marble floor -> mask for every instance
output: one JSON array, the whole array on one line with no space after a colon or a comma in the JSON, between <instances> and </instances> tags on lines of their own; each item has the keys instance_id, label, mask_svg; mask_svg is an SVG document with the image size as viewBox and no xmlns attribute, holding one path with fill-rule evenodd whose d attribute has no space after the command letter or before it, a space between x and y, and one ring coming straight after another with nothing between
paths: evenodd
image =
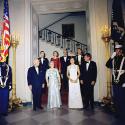
<instances>
[{"instance_id":1,"label":"marble floor","mask_svg":"<svg viewBox=\"0 0 125 125\"><path fill-rule=\"evenodd\" d=\"M20 109L20 110L9 113L8 116L5 117L1 116L0 119L0 125L125 125L123 122L113 117L114 116L110 114L105 112L102 108L98 107L96 107L94 111L88 110L78 110L68 109L67 106L63 106L61 109L53 111L47 111L45 106L43 110L34 111L33 112L31 107L27 107Z\"/></svg>"}]
</instances>

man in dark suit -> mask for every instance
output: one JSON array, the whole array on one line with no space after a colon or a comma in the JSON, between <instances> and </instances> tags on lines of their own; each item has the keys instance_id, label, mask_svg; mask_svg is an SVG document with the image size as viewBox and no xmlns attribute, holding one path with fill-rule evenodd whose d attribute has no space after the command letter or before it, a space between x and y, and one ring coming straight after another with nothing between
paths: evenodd
<instances>
[{"instance_id":1,"label":"man in dark suit","mask_svg":"<svg viewBox=\"0 0 125 125\"><path fill-rule=\"evenodd\" d=\"M46 88L44 87L46 82L45 79L46 70L49 68L49 62L45 55L45 53L46 52L42 51L40 53L40 58L38 58L40 62L39 66L40 72L42 72L44 75L44 81L43 88Z\"/></svg>"},{"instance_id":2,"label":"man in dark suit","mask_svg":"<svg viewBox=\"0 0 125 125\"><path fill-rule=\"evenodd\" d=\"M33 96L33 110L35 111L37 108L42 109L41 104L42 90L42 85L44 81L44 74L43 73L39 71L39 63L40 63L38 59L35 59L33 63L34 63L34 66L30 67L28 70L27 78L28 84L29 87L32 92Z\"/></svg>"},{"instance_id":3,"label":"man in dark suit","mask_svg":"<svg viewBox=\"0 0 125 125\"><path fill-rule=\"evenodd\" d=\"M75 62L78 66L79 64L80 71L81 73L81 64L83 63L84 59L82 51L79 47L77 50L77 55L75 57ZM81 95L85 94L84 93L83 88L83 84L80 84ZM81 75L80 76L81 78Z\"/></svg>"},{"instance_id":4,"label":"man in dark suit","mask_svg":"<svg viewBox=\"0 0 125 125\"><path fill-rule=\"evenodd\" d=\"M83 53L82 55L82 51L79 47L77 50L77 54L75 58L75 63L80 66L81 66L81 64L84 60Z\"/></svg>"},{"instance_id":5,"label":"man in dark suit","mask_svg":"<svg viewBox=\"0 0 125 125\"><path fill-rule=\"evenodd\" d=\"M83 83L83 93L82 97L83 95L83 101L84 107L86 110L89 106L90 103L91 109L94 109L94 86L96 82L97 74L97 67L95 62L93 61L91 61L91 55L90 53L86 53L84 56L84 60L85 60L81 65L81 74L80 81L82 85Z\"/></svg>"},{"instance_id":6,"label":"man in dark suit","mask_svg":"<svg viewBox=\"0 0 125 125\"><path fill-rule=\"evenodd\" d=\"M40 67L40 70L44 71L46 74L46 71L49 67L49 62L47 58L45 57L45 53L46 52L42 51L40 53L40 58L38 58L40 62L39 69Z\"/></svg>"},{"instance_id":7,"label":"man in dark suit","mask_svg":"<svg viewBox=\"0 0 125 125\"><path fill-rule=\"evenodd\" d=\"M64 49L63 52L64 55L61 57L60 56L61 70L62 81L63 79L62 83L63 81L63 86L65 90L68 90L68 84L67 71L67 66L69 65L70 61L70 57L69 57L66 49Z\"/></svg>"}]
</instances>

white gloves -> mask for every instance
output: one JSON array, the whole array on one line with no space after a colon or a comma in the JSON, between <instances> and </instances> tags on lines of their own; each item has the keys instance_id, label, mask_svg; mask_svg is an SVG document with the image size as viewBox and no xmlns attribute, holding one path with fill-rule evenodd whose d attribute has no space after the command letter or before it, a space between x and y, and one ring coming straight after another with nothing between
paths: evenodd
<instances>
[{"instance_id":1,"label":"white gloves","mask_svg":"<svg viewBox=\"0 0 125 125\"><path fill-rule=\"evenodd\" d=\"M45 84L42 84L42 88L46 87L45 86Z\"/></svg>"},{"instance_id":2,"label":"white gloves","mask_svg":"<svg viewBox=\"0 0 125 125\"><path fill-rule=\"evenodd\" d=\"M122 87L125 87L125 83L124 84L123 82Z\"/></svg>"},{"instance_id":3,"label":"white gloves","mask_svg":"<svg viewBox=\"0 0 125 125\"><path fill-rule=\"evenodd\" d=\"M111 57L112 60L116 55L116 52L113 52L112 56Z\"/></svg>"}]
</instances>

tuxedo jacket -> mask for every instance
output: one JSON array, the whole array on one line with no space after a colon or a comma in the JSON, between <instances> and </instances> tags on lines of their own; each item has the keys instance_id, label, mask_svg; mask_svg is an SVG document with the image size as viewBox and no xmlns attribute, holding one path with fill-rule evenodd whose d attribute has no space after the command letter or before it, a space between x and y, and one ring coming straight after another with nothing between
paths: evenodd
<instances>
[{"instance_id":1,"label":"tuxedo jacket","mask_svg":"<svg viewBox=\"0 0 125 125\"><path fill-rule=\"evenodd\" d=\"M61 73L63 74L67 72L67 67L70 63L70 58L71 57L67 56L66 61L66 63L63 55L61 58L60 56L61 69Z\"/></svg>"},{"instance_id":2,"label":"tuxedo jacket","mask_svg":"<svg viewBox=\"0 0 125 125\"><path fill-rule=\"evenodd\" d=\"M77 54L75 57L75 62L78 66L79 65L78 56ZM82 62L83 64L84 58L81 54L81 64Z\"/></svg>"},{"instance_id":3,"label":"tuxedo jacket","mask_svg":"<svg viewBox=\"0 0 125 125\"><path fill-rule=\"evenodd\" d=\"M44 81L44 74L43 73L39 71L38 75L37 72L34 66L30 67L28 70L27 77L28 85L32 85L33 89L38 88L38 87L42 88L42 85Z\"/></svg>"},{"instance_id":4,"label":"tuxedo jacket","mask_svg":"<svg viewBox=\"0 0 125 125\"><path fill-rule=\"evenodd\" d=\"M95 62L94 61L90 61L90 63L87 71L86 66L86 62L84 61L81 65L81 71L80 69L81 73L80 80L83 80L84 83L92 83L90 82L95 81L96 83L97 73L97 67Z\"/></svg>"},{"instance_id":5,"label":"tuxedo jacket","mask_svg":"<svg viewBox=\"0 0 125 125\"><path fill-rule=\"evenodd\" d=\"M46 71L49 67L49 62L47 58L43 58L43 63L41 62L41 58L38 58L40 62L39 69L40 69L40 73L41 71L44 72L45 75Z\"/></svg>"}]
</instances>

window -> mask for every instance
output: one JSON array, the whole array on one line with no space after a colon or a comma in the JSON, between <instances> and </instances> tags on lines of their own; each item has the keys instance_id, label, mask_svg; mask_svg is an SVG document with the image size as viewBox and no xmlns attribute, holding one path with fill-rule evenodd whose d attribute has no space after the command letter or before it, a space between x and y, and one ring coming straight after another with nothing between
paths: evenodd
<instances>
[{"instance_id":1,"label":"window","mask_svg":"<svg viewBox=\"0 0 125 125\"><path fill-rule=\"evenodd\" d=\"M70 38L74 38L75 37L74 28L74 24L62 24L62 34L64 38L66 37Z\"/></svg>"}]
</instances>

